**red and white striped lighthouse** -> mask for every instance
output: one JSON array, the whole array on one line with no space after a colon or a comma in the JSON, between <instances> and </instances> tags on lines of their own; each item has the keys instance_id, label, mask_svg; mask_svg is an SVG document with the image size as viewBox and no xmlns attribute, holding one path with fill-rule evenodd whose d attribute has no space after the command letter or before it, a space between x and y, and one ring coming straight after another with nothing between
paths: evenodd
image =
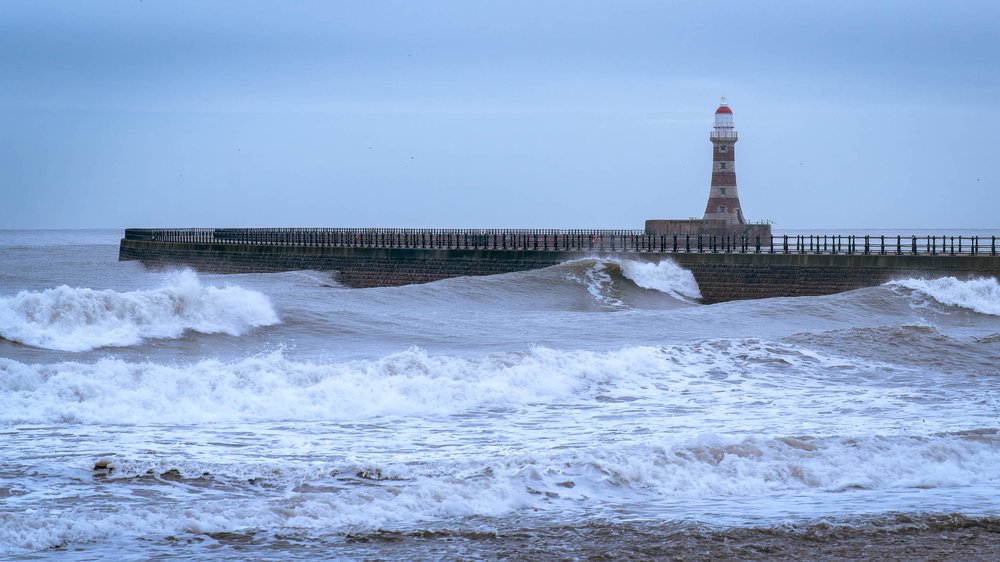
<instances>
[{"instance_id":1,"label":"red and white striped lighthouse","mask_svg":"<svg viewBox=\"0 0 1000 562\"><path fill-rule=\"evenodd\" d=\"M704 216L704 221L724 221L726 225L741 225L746 224L741 208L736 183L734 146L738 138L734 125L732 111L723 97L722 101L715 113L714 127L709 136L713 146L713 164L709 197Z\"/></svg>"}]
</instances>

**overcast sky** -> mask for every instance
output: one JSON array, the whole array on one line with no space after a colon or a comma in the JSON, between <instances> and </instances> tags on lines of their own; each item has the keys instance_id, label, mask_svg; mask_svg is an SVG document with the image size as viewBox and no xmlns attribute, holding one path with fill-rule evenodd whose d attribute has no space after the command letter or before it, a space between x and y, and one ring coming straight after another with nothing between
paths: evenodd
<instances>
[{"instance_id":1,"label":"overcast sky","mask_svg":"<svg viewBox=\"0 0 1000 562\"><path fill-rule=\"evenodd\" d=\"M58 2L6 0L0 8L0 228L65 228L147 226L335 226L641 228L645 219L701 217L709 190L711 147L707 137L720 96L728 97L739 133L736 169L744 213L750 220L769 219L781 228L1000 228L1000 160L997 156L1000 82L1000 1L898 2L443 1L286 2L175 0Z\"/></svg>"}]
</instances>

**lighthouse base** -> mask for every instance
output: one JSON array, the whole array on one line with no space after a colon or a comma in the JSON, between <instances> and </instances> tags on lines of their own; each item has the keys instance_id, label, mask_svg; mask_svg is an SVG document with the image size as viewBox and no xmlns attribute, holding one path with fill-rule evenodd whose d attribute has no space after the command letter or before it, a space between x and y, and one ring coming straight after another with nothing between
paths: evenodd
<instances>
[{"instance_id":1,"label":"lighthouse base","mask_svg":"<svg viewBox=\"0 0 1000 562\"><path fill-rule=\"evenodd\" d=\"M725 236L770 237L772 233L770 224L763 223L747 224L734 224L723 221L695 219L680 220L676 219L650 219L645 222L645 230L646 234L661 235L708 235Z\"/></svg>"}]
</instances>

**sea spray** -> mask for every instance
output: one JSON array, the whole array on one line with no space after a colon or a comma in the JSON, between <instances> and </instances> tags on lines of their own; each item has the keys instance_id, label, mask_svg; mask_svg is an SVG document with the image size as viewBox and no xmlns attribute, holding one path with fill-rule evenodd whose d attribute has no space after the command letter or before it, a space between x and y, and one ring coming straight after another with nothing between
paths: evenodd
<instances>
[{"instance_id":1,"label":"sea spray","mask_svg":"<svg viewBox=\"0 0 1000 562\"><path fill-rule=\"evenodd\" d=\"M589 264L581 279L575 272L567 275L568 279L583 284L593 299L600 305L614 309L627 307L620 290L615 284L615 276L611 271L615 269L620 270L621 276L643 289L658 291L686 303L694 303L702 298L697 282L691 272L679 266L667 258L655 263L614 258L600 258L598 259L574 260L563 265L579 263Z\"/></svg>"},{"instance_id":2,"label":"sea spray","mask_svg":"<svg viewBox=\"0 0 1000 562\"><path fill-rule=\"evenodd\" d=\"M102 347L118 347L134 345L148 338L177 338L187 330L205 333L222 333L239 336L254 327L277 324L279 319L268 298L260 293L235 286L216 287L203 285L195 273L185 271L171 275L164 286L155 289L124 292L62 286L42 291L22 291L13 296L0 298L0 337L34 347L63 351L84 351Z\"/></svg>"},{"instance_id":3,"label":"sea spray","mask_svg":"<svg viewBox=\"0 0 1000 562\"><path fill-rule=\"evenodd\" d=\"M669 259L665 259L656 263L625 260L620 261L623 274L638 286L647 289L657 290L687 301L696 301L702 298L697 282L691 272L679 266Z\"/></svg>"},{"instance_id":4,"label":"sea spray","mask_svg":"<svg viewBox=\"0 0 1000 562\"><path fill-rule=\"evenodd\" d=\"M908 288L927 296L944 305L961 307L984 314L1000 316L1000 285L995 278L977 278L966 280L961 280L954 277L944 277L935 279L925 279L921 278L897 280L888 283L889 286Z\"/></svg>"}]
</instances>

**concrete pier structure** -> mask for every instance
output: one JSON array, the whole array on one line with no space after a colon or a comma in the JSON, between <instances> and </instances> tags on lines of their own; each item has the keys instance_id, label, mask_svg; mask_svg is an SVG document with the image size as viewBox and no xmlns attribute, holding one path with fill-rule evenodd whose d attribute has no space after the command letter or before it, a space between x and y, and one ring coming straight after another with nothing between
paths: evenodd
<instances>
[{"instance_id":1,"label":"concrete pier structure","mask_svg":"<svg viewBox=\"0 0 1000 562\"><path fill-rule=\"evenodd\" d=\"M500 274L547 267L575 259L603 259L657 262L666 258L691 271L699 285L705 303L769 297L823 295L878 285L897 278L952 276L963 278L1000 275L1000 258L995 237L815 236L778 237L649 235L641 231L581 230L577 231L523 230L295 229L128 229L121 243L119 260L138 260L154 268L188 266L203 271L223 273L269 272L307 269L331 271L340 282L349 287L377 287L429 282L452 277Z\"/></svg>"}]
</instances>

